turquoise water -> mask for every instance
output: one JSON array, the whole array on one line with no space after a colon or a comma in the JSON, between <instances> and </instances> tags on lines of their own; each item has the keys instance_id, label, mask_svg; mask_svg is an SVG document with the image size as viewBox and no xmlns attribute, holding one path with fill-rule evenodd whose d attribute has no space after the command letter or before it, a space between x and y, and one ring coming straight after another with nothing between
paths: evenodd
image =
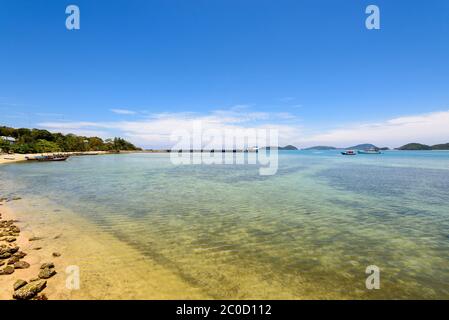
<instances>
[{"instance_id":1,"label":"turquoise water","mask_svg":"<svg viewBox=\"0 0 449 320\"><path fill-rule=\"evenodd\" d=\"M261 176L255 165L172 165L167 154L136 154L83 157L72 157L66 162L9 164L0 167L0 195L38 196L47 198L70 209L108 233L138 249L145 256L171 271L212 298L398 298L449 298L449 152L387 152L381 155L361 155L345 157L334 151L280 151L278 173L272 176ZM375 265L381 269L380 290L367 290L365 286L365 267Z\"/></svg>"}]
</instances>

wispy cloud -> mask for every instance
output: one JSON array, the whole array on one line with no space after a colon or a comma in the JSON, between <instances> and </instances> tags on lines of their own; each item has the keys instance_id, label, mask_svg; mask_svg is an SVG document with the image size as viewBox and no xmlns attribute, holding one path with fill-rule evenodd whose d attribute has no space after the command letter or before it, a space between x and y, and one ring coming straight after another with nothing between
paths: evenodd
<instances>
[{"instance_id":1,"label":"wispy cloud","mask_svg":"<svg viewBox=\"0 0 449 320\"><path fill-rule=\"evenodd\" d=\"M99 122L79 121L47 122L39 123L39 126L54 131L69 132L77 134L85 133L86 130L98 132L100 137L119 135L127 138L138 145L146 147L169 147L174 143L170 141L170 136L174 131L179 130L191 131L194 123L201 123L203 130L213 129L222 131L227 130L234 130L251 128L278 129L280 136L280 141L290 141L298 136L300 128L286 123L281 122L291 118L287 113L273 113L242 111L238 111L234 108L228 110L217 110L205 115L201 115L194 113L169 113L155 114L143 119L132 121Z\"/></svg>"},{"instance_id":2,"label":"wispy cloud","mask_svg":"<svg viewBox=\"0 0 449 320\"><path fill-rule=\"evenodd\" d=\"M306 147L316 145L330 145L342 147L360 143L372 143L381 146L397 147L410 142L418 142L430 144L449 142L449 110L425 114L411 115L394 118L379 122L348 124L316 134L305 133L314 128L304 126L295 115L283 112L254 112L246 108L231 108L226 110L217 110L203 115L195 113L166 113L154 114L148 117L132 121L98 122L81 121L73 122L65 121L59 122L55 121L40 123L39 125L50 130L80 134L90 132L102 137L109 137L119 135L127 138L138 145L146 147L171 147L170 136L175 130L191 131L193 124L200 121L204 130L212 129L219 130L256 128L275 129L279 130L279 144L293 144L299 147Z\"/></svg>"},{"instance_id":3,"label":"wispy cloud","mask_svg":"<svg viewBox=\"0 0 449 320\"><path fill-rule=\"evenodd\" d=\"M410 142L419 142L429 144L445 143L449 141L449 110L424 114L404 116L391 119L382 122L354 124L347 124L343 127L334 129L327 132L303 138L297 141L308 146L315 145L327 145L346 146L354 144L367 142L382 146L397 147Z\"/></svg>"},{"instance_id":4,"label":"wispy cloud","mask_svg":"<svg viewBox=\"0 0 449 320\"><path fill-rule=\"evenodd\" d=\"M110 109L111 112L122 115L133 115L137 113L137 112L131 110L125 109Z\"/></svg>"}]
</instances>

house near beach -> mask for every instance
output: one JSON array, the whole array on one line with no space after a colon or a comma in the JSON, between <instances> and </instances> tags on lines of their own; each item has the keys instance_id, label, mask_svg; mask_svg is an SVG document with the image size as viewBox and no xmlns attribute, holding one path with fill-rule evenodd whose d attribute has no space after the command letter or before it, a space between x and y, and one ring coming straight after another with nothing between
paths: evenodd
<instances>
[{"instance_id":1,"label":"house near beach","mask_svg":"<svg viewBox=\"0 0 449 320\"><path fill-rule=\"evenodd\" d=\"M16 143L16 139L12 137L4 136L0 136L0 140L1 139L10 143L10 144L14 144Z\"/></svg>"},{"instance_id":2,"label":"house near beach","mask_svg":"<svg viewBox=\"0 0 449 320\"><path fill-rule=\"evenodd\" d=\"M5 141L10 144L14 144L16 143L16 139L12 137L4 136L0 136L0 142ZM3 151L0 145L0 153L4 152Z\"/></svg>"}]
</instances>

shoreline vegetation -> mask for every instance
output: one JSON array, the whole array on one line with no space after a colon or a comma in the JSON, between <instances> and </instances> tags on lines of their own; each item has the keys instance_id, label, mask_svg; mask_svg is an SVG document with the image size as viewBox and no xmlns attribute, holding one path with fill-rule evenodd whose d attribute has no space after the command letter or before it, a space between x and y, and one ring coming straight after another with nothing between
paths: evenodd
<instances>
[{"instance_id":1,"label":"shoreline vegetation","mask_svg":"<svg viewBox=\"0 0 449 320\"><path fill-rule=\"evenodd\" d=\"M27 154L40 153L55 153L78 152L114 152L122 150L125 151L135 151L142 150L129 142L119 137L104 140L98 137L93 137L79 136L72 134L52 133L46 130L21 128L17 129L0 125L0 151L7 153Z\"/></svg>"},{"instance_id":2,"label":"shoreline vegetation","mask_svg":"<svg viewBox=\"0 0 449 320\"><path fill-rule=\"evenodd\" d=\"M37 155L48 156L56 154L71 156L78 156L129 152L142 150L131 143L119 137L104 140L98 137L91 137L79 136L72 134L52 133L46 130L21 128L17 129L5 126L0 126L0 164L26 161L28 157L32 158Z\"/></svg>"}]
</instances>

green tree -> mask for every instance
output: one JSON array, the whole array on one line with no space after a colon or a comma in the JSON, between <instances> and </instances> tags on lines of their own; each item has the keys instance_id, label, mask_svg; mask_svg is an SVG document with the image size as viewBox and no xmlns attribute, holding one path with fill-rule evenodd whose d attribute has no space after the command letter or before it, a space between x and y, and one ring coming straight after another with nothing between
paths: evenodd
<instances>
[{"instance_id":1,"label":"green tree","mask_svg":"<svg viewBox=\"0 0 449 320\"><path fill-rule=\"evenodd\" d=\"M33 145L28 144L24 143L26 144L15 144L11 146L11 150L15 153L25 154L28 153L32 153L36 152L33 146Z\"/></svg>"},{"instance_id":2,"label":"green tree","mask_svg":"<svg viewBox=\"0 0 449 320\"><path fill-rule=\"evenodd\" d=\"M88 149L94 151L100 151L104 150L104 143L102 139L98 137L92 137L87 139L88 141Z\"/></svg>"},{"instance_id":3,"label":"green tree","mask_svg":"<svg viewBox=\"0 0 449 320\"><path fill-rule=\"evenodd\" d=\"M1 138L0 139L0 152L6 152L6 153L10 151L11 150L11 146L9 142Z\"/></svg>"},{"instance_id":4,"label":"green tree","mask_svg":"<svg viewBox=\"0 0 449 320\"><path fill-rule=\"evenodd\" d=\"M31 132L31 136L33 140L41 140L54 141L54 137L49 131L45 130L36 129L32 129Z\"/></svg>"},{"instance_id":5,"label":"green tree","mask_svg":"<svg viewBox=\"0 0 449 320\"><path fill-rule=\"evenodd\" d=\"M60 152L61 150L61 148L54 142L48 141L43 139L39 139L34 145L34 148L35 152L41 153L50 152Z\"/></svg>"},{"instance_id":6,"label":"green tree","mask_svg":"<svg viewBox=\"0 0 449 320\"><path fill-rule=\"evenodd\" d=\"M85 151L134 150L139 150L134 145L121 138L108 139L104 141L98 137L86 137L73 134L52 133L46 130L38 129L32 129L22 128L16 129L4 126L0 126L0 136L10 136L16 138L16 143L12 144L7 141L1 141L0 147L5 151L11 150L18 153L46 152L73 151Z\"/></svg>"}]
</instances>

